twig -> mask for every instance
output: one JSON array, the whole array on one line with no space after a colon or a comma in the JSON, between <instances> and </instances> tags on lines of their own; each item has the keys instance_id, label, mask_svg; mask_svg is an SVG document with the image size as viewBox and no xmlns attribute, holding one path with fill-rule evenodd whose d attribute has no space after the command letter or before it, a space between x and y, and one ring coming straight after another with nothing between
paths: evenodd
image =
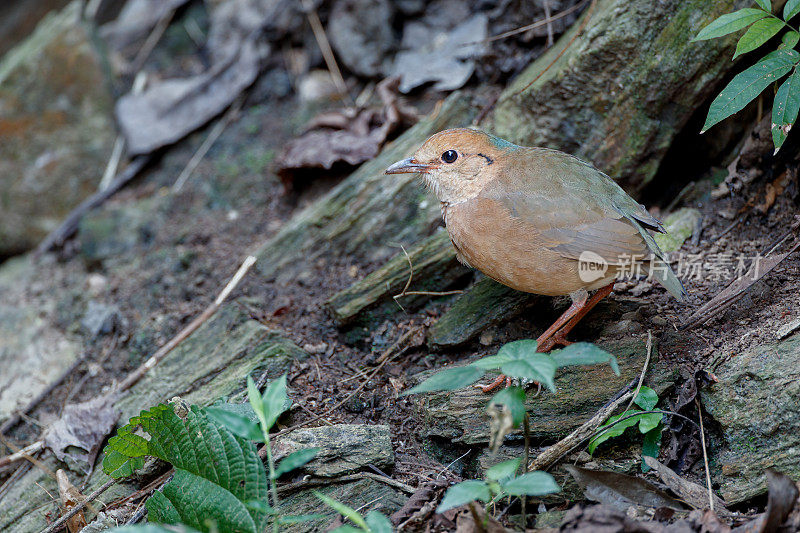
<instances>
[{"instance_id":1,"label":"twig","mask_svg":"<svg viewBox=\"0 0 800 533\"><path fill-rule=\"evenodd\" d=\"M525 410L523 418L524 442L524 456L522 466L522 473L523 475L529 471L528 466L530 459L530 429L529 416L527 410ZM523 529L527 529L526 502L527 499L525 495L521 495L521 505L522 525Z\"/></svg>"},{"instance_id":2,"label":"twig","mask_svg":"<svg viewBox=\"0 0 800 533\"><path fill-rule=\"evenodd\" d=\"M13 484L24 476L32 467L32 463L27 462L20 465L8 478L0 487L0 501L2 501L5 496L10 489Z\"/></svg>"},{"instance_id":3,"label":"twig","mask_svg":"<svg viewBox=\"0 0 800 533\"><path fill-rule=\"evenodd\" d=\"M303 7L307 16L316 40L332 78L342 96L346 97L349 103L353 106L353 101L337 63L332 49L324 29L316 11L311 3L307 0L302 0Z\"/></svg>"},{"instance_id":4,"label":"twig","mask_svg":"<svg viewBox=\"0 0 800 533\"><path fill-rule=\"evenodd\" d=\"M41 451L44 447L44 442L40 440L33 443L5 457L0 458L0 468L1 468L23 459L29 458L31 454Z\"/></svg>"},{"instance_id":5,"label":"twig","mask_svg":"<svg viewBox=\"0 0 800 533\"><path fill-rule=\"evenodd\" d=\"M193 155L172 186L172 192L176 193L180 191L185 183L205 156L227 127L240 111L244 101L244 97L240 96L219 121L215 125L201 145Z\"/></svg>"},{"instance_id":6,"label":"twig","mask_svg":"<svg viewBox=\"0 0 800 533\"><path fill-rule=\"evenodd\" d=\"M463 290L457 290L440 292L420 291L407 291L412 281L414 272L413 269L413 264L410 256L403 245L399 245L405 256L409 265L409 276L405 285L400 294L398 294L393 296L394 301L399 306L401 310L405 312L405 310L399 302L398 299L405 296L416 295L439 296L443 296L463 293Z\"/></svg>"},{"instance_id":7,"label":"twig","mask_svg":"<svg viewBox=\"0 0 800 533\"><path fill-rule=\"evenodd\" d=\"M423 330L423 326L416 326L411 328L400 337L395 343L390 346L376 359L376 363L382 363L389 357L393 355L402 353L408 348L405 345L413 336L419 333Z\"/></svg>"},{"instance_id":8,"label":"twig","mask_svg":"<svg viewBox=\"0 0 800 533\"><path fill-rule=\"evenodd\" d=\"M152 155L142 155L134 158L128 165L105 189L98 191L84 201L73 210L61 224L42 241L33 253L33 257L37 258L55 246L60 246L75 233L83 216L91 210L99 206L139 174L152 159Z\"/></svg>"},{"instance_id":9,"label":"twig","mask_svg":"<svg viewBox=\"0 0 800 533\"><path fill-rule=\"evenodd\" d=\"M131 65L130 72L139 72L168 27L173 18L176 11L175 9L170 9L161 17L150 33L140 49Z\"/></svg>"},{"instance_id":10,"label":"twig","mask_svg":"<svg viewBox=\"0 0 800 533\"><path fill-rule=\"evenodd\" d=\"M709 465L704 432L704 428L702 412L699 401L695 397L695 402L697 407L700 426L700 433L703 456L708 493L709 503L709 507L712 512L714 511L714 497L712 489Z\"/></svg>"},{"instance_id":11,"label":"twig","mask_svg":"<svg viewBox=\"0 0 800 533\"><path fill-rule=\"evenodd\" d=\"M110 487L118 481L115 479L110 479L108 481L95 491L49 526L39 533L52 533L59 530L68 520L84 509L87 505L93 501Z\"/></svg>"},{"instance_id":12,"label":"twig","mask_svg":"<svg viewBox=\"0 0 800 533\"><path fill-rule=\"evenodd\" d=\"M552 25L551 14L550 8L548 0L543 0L543 6L547 22L546 27L548 36L546 45L548 49L553 46L554 42L554 34Z\"/></svg>"},{"instance_id":13,"label":"twig","mask_svg":"<svg viewBox=\"0 0 800 533\"><path fill-rule=\"evenodd\" d=\"M540 470L550 466L583 442L592 437L599 426L620 406L633 397L633 391L630 390L633 384L632 383L624 388L622 394L616 399L601 408L592 417L561 440L549 447L537 456L529 466L529 470Z\"/></svg>"},{"instance_id":14,"label":"twig","mask_svg":"<svg viewBox=\"0 0 800 533\"><path fill-rule=\"evenodd\" d=\"M650 330L648 330L648 337L646 345L646 358L643 365L640 375L639 380L633 395L627 405L623 411L624 412L628 411L632 405L639 393L645 377L649 364L652 352L652 335Z\"/></svg>"},{"instance_id":15,"label":"twig","mask_svg":"<svg viewBox=\"0 0 800 533\"><path fill-rule=\"evenodd\" d=\"M589 0L582 0L582 1L562 11L551 17L547 17L534 23L490 37L481 41L472 42L467 44L471 45L491 42L509 37L533 29L550 24L555 21L568 15L582 8Z\"/></svg>"},{"instance_id":16,"label":"twig","mask_svg":"<svg viewBox=\"0 0 800 533\"><path fill-rule=\"evenodd\" d=\"M144 363L124 379L119 385L116 392L124 392L132 386L152 368L158 364L163 358L204 323L214 314L256 261L255 256L247 256L235 274L213 302L206 309Z\"/></svg>"},{"instance_id":17,"label":"twig","mask_svg":"<svg viewBox=\"0 0 800 533\"><path fill-rule=\"evenodd\" d=\"M123 136L118 135L113 146L112 152L103 175L100 182L98 189L103 190L109 186L117 172L118 168L123 152L125 144Z\"/></svg>"},{"instance_id":18,"label":"twig","mask_svg":"<svg viewBox=\"0 0 800 533\"><path fill-rule=\"evenodd\" d=\"M596 4L597 0L592 0L584 16L584 18L576 32L567 44L563 47L552 61L532 80L524 87L514 94L518 95L525 91L533 85L539 79L554 65L581 34L588 24Z\"/></svg>"}]
</instances>

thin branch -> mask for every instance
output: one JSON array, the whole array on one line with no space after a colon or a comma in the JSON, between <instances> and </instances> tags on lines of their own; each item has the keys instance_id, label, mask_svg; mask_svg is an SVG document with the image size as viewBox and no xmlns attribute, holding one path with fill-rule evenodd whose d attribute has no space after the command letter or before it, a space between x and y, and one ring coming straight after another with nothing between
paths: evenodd
<instances>
[{"instance_id":1,"label":"thin branch","mask_svg":"<svg viewBox=\"0 0 800 533\"><path fill-rule=\"evenodd\" d=\"M548 25L555 21L560 19L582 8L589 0L582 0L582 1L562 11L551 17L547 16L543 19L531 24L490 37L481 41L477 41L467 44L478 44L491 42L502 39L525 32L529 30Z\"/></svg>"},{"instance_id":2,"label":"thin branch","mask_svg":"<svg viewBox=\"0 0 800 533\"><path fill-rule=\"evenodd\" d=\"M714 511L714 497L711 484L710 470L709 465L705 439L703 419L702 412L699 401L695 397L695 402L697 407L700 426L700 433L706 479L709 502L709 507L712 512Z\"/></svg>"},{"instance_id":3,"label":"thin branch","mask_svg":"<svg viewBox=\"0 0 800 533\"><path fill-rule=\"evenodd\" d=\"M337 63L329 41L318 15L311 2L307 0L302 0L303 7L306 13L314 35L328 69L335 84L341 95L345 97L352 106L354 104Z\"/></svg>"},{"instance_id":4,"label":"thin branch","mask_svg":"<svg viewBox=\"0 0 800 533\"><path fill-rule=\"evenodd\" d=\"M111 479L108 481L95 491L49 526L39 533L52 533L61 529L67 521L81 511L90 503L96 499L109 488L119 480Z\"/></svg>"}]
</instances>

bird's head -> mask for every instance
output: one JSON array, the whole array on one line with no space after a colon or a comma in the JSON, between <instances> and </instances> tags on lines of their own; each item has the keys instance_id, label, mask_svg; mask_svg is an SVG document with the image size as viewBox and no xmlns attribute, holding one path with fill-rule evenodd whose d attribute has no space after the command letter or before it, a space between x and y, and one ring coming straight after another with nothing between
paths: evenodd
<instances>
[{"instance_id":1,"label":"bird's head","mask_svg":"<svg viewBox=\"0 0 800 533\"><path fill-rule=\"evenodd\" d=\"M427 185L442 202L449 204L459 203L475 197L496 175L496 169L503 164L503 156L520 147L477 129L457 128L442 131L431 136L423 144L411 157L397 162L386 169L385 174L414 173L421 174Z\"/></svg>"}]
</instances>

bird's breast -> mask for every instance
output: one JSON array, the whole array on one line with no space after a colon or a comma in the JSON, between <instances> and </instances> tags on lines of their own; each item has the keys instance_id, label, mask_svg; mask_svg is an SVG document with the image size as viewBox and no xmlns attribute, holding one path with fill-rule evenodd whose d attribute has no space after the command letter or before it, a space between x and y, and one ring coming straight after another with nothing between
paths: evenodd
<instances>
[{"instance_id":1,"label":"bird's breast","mask_svg":"<svg viewBox=\"0 0 800 533\"><path fill-rule=\"evenodd\" d=\"M519 218L513 217L509 211L496 201L480 197L464 202L443 206L443 217L459 259L497 281L515 289L527 292L552 296L568 294L587 285L579 278L577 261L563 257L545 246L545 242L538 230Z\"/></svg>"}]
</instances>

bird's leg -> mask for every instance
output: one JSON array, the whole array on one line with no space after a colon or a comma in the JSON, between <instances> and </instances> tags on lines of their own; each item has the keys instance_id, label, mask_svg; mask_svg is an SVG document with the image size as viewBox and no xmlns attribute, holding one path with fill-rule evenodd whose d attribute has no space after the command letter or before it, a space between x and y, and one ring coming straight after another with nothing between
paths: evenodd
<instances>
[{"instance_id":1,"label":"bird's leg","mask_svg":"<svg viewBox=\"0 0 800 533\"><path fill-rule=\"evenodd\" d=\"M585 294L585 290L583 297L576 300L573 296L573 303L567 311L549 328L537 339L537 351L542 352L549 352L556 344L565 345L572 344L565 339L568 332L595 306L604 298L612 292L614 283L612 282L598 290L587 300Z\"/></svg>"}]
</instances>

